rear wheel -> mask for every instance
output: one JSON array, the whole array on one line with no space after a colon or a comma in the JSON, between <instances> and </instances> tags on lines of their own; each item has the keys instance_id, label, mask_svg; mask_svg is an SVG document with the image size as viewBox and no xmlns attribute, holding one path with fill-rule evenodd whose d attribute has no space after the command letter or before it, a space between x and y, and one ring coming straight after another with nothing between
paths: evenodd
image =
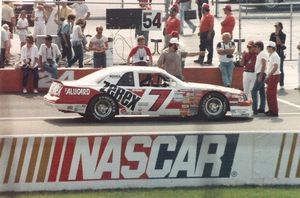
<instances>
[{"instance_id":1,"label":"rear wheel","mask_svg":"<svg viewBox=\"0 0 300 198\"><path fill-rule=\"evenodd\" d=\"M87 113L88 117L90 117L96 120L103 121L112 119L117 113L117 109L118 109L116 101L110 97L105 95L101 95L103 96L98 96L93 98L89 104L88 106Z\"/></svg>"},{"instance_id":2,"label":"rear wheel","mask_svg":"<svg viewBox=\"0 0 300 198\"><path fill-rule=\"evenodd\" d=\"M228 108L228 104L227 100L225 96L219 93L210 93L203 97L203 98L200 103L199 109L199 113L200 117L201 117L208 120L218 120L224 117L226 113Z\"/></svg>"}]
</instances>

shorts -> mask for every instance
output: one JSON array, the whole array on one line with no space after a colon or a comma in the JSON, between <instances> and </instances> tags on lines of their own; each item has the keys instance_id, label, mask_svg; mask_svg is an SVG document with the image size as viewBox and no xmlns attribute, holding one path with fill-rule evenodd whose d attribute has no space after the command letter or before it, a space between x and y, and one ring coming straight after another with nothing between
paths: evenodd
<instances>
[{"instance_id":1,"label":"shorts","mask_svg":"<svg viewBox=\"0 0 300 198\"><path fill-rule=\"evenodd\" d=\"M34 38L36 38L38 34L39 35L46 35L46 25L43 23L35 23L34 28L34 35L33 33Z\"/></svg>"}]
</instances>

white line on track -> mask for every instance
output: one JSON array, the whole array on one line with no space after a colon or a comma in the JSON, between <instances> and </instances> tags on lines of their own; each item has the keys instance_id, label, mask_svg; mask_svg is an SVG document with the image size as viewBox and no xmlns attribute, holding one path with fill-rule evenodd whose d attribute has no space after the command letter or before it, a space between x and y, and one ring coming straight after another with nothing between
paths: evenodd
<instances>
[{"instance_id":1,"label":"white line on track","mask_svg":"<svg viewBox=\"0 0 300 198\"><path fill-rule=\"evenodd\" d=\"M285 104L295 107L300 109L300 105L295 104L285 100L278 98L278 101Z\"/></svg>"},{"instance_id":2,"label":"white line on track","mask_svg":"<svg viewBox=\"0 0 300 198\"><path fill-rule=\"evenodd\" d=\"M0 121L18 121L33 120L45 120L56 119L54 120L61 119L72 119L81 117L79 116L73 116L65 117L67 116L61 117L55 116L51 117L50 116L46 117L0 117Z\"/></svg>"}]
</instances>

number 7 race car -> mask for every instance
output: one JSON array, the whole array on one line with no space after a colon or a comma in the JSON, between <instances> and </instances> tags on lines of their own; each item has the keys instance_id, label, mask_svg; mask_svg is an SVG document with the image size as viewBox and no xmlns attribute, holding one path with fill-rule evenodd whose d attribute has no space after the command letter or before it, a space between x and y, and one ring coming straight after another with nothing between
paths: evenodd
<instances>
[{"instance_id":1,"label":"number 7 race car","mask_svg":"<svg viewBox=\"0 0 300 198\"><path fill-rule=\"evenodd\" d=\"M63 112L75 112L85 117L102 121L111 119L118 115L139 115L162 116L180 116L184 117L195 116L199 116L205 119L214 120L222 119L229 110L232 117L252 117L253 113L252 108L252 102L247 100L246 95L240 90L213 85L184 82L171 75L164 70L156 67L122 66L114 66L97 71L78 80L72 81L54 81L44 98L45 102Z\"/></svg>"}]
</instances>

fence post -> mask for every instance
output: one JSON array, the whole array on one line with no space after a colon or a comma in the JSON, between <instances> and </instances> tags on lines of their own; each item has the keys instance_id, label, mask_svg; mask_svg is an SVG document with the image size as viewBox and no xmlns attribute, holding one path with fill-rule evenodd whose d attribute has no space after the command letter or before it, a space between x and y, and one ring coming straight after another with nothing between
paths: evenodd
<instances>
[{"instance_id":1,"label":"fence post","mask_svg":"<svg viewBox=\"0 0 300 198\"><path fill-rule=\"evenodd\" d=\"M124 0L121 0L121 8L124 8Z\"/></svg>"},{"instance_id":2,"label":"fence post","mask_svg":"<svg viewBox=\"0 0 300 198\"><path fill-rule=\"evenodd\" d=\"M293 41L292 37L293 33L292 35L293 27L293 4L290 4L290 60L292 60L292 56L293 46L292 47L293 42L291 41Z\"/></svg>"}]
</instances>

